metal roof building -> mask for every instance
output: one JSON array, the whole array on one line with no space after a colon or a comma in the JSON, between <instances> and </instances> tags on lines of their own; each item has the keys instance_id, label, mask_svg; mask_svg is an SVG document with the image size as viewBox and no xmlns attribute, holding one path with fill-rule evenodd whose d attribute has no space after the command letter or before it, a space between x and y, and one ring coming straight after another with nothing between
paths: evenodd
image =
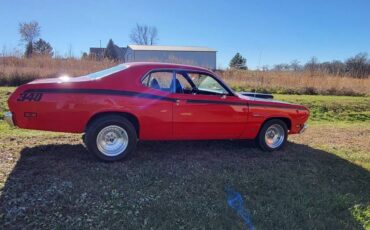
<instances>
[{"instance_id":1,"label":"metal roof building","mask_svg":"<svg viewBox=\"0 0 370 230\"><path fill-rule=\"evenodd\" d=\"M194 65L204 67L210 69L216 69L216 50L210 48L204 47L182 46L170 46L148 45L128 45L124 57L124 61L127 62L150 61L151 62L162 62L183 64Z\"/></svg>"}]
</instances>

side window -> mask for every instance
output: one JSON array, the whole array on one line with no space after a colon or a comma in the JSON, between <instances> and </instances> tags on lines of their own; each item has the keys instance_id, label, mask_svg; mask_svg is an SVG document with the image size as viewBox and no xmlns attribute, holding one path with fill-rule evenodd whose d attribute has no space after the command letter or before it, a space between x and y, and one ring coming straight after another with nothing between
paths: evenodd
<instances>
[{"instance_id":1,"label":"side window","mask_svg":"<svg viewBox=\"0 0 370 230\"><path fill-rule=\"evenodd\" d=\"M177 93L191 94L193 92L193 88L189 81L188 81L182 73L176 73L176 77L174 91Z\"/></svg>"},{"instance_id":2,"label":"side window","mask_svg":"<svg viewBox=\"0 0 370 230\"><path fill-rule=\"evenodd\" d=\"M209 75L201 73L188 73L189 76L198 90L198 93L203 94L229 94L229 92L213 77Z\"/></svg>"},{"instance_id":3,"label":"side window","mask_svg":"<svg viewBox=\"0 0 370 230\"><path fill-rule=\"evenodd\" d=\"M146 86L151 88L168 92L171 92L171 85L173 76L173 72L171 71L158 71L156 72L152 72L147 75L142 81L142 84Z\"/></svg>"}]
</instances>

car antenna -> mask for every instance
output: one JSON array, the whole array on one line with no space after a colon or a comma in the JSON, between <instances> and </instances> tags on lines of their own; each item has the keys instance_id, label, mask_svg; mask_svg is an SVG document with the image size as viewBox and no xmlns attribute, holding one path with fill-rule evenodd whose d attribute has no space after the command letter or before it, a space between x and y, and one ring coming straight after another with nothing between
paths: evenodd
<instances>
[{"instance_id":1,"label":"car antenna","mask_svg":"<svg viewBox=\"0 0 370 230\"><path fill-rule=\"evenodd\" d=\"M258 80L259 78L258 79L259 75L260 67L261 62L262 50L260 50L259 55L259 59L257 69L257 73L256 76ZM255 88L254 93L254 100L256 97L256 95L257 91L256 93L257 88Z\"/></svg>"}]
</instances>

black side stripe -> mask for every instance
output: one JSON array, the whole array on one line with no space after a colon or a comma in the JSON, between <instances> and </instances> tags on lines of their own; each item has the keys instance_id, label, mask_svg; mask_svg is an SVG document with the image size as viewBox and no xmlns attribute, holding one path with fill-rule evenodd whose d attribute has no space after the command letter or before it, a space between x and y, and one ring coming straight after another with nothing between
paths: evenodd
<instances>
[{"instance_id":1,"label":"black side stripe","mask_svg":"<svg viewBox=\"0 0 370 230\"><path fill-rule=\"evenodd\" d=\"M275 108L288 109L303 110L307 110L302 108L291 106L286 106L278 105L274 105L258 104L249 104L250 107L270 107Z\"/></svg>"},{"instance_id":2,"label":"black side stripe","mask_svg":"<svg viewBox=\"0 0 370 230\"><path fill-rule=\"evenodd\" d=\"M194 103L211 104L221 104L234 105L245 106L249 105L247 103L239 102L233 102L223 101L207 100L187 100L188 103Z\"/></svg>"},{"instance_id":3,"label":"black side stripe","mask_svg":"<svg viewBox=\"0 0 370 230\"><path fill-rule=\"evenodd\" d=\"M121 96L136 97L162 100L174 102L177 100L175 99L161 96L152 94L141 93L129 91L112 90L106 89L30 89L25 91L27 93L57 93L66 94L88 94L109 95Z\"/></svg>"},{"instance_id":4,"label":"black side stripe","mask_svg":"<svg viewBox=\"0 0 370 230\"><path fill-rule=\"evenodd\" d=\"M192 103L209 104L222 104L233 105L244 106L257 107L265 107L285 109L293 109L304 110L306 109L298 108L297 108L293 106L272 105L260 104L251 104L240 102L231 102L223 101L205 100L187 100L188 103Z\"/></svg>"},{"instance_id":5,"label":"black side stripe","mask_svg":"<svg viewBox=\"0 0 370 230\"><path fill-rule=\"evenodd\" d=\"M151 99L155 99L173 102L177 102L177 99L152 94L142 93L130 91L112 90L108 89L58 89L46 88L44 89L30 89L25 91L25 93L45 93L68 94L88 94L109 95L120 96L135 97ZM249 103L237 102L220 101L212 100L185 100L189 103L204 104L223 104L228 105L247 106ZM287 109L289 109L306 110L302 108L297 108L293 106L270 105L260 104L249 104L250 107L269 107Z\"/></svg>"}]
</instances>

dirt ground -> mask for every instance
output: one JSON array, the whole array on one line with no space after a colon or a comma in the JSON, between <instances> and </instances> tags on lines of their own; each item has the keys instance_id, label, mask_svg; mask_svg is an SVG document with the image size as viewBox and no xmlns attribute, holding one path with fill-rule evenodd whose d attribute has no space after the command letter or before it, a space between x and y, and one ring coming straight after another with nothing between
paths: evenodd
<instances>
[{"instance_id":1,"label":"dirt ground","mask_svg":"<svg viewBox=\"0 0 370 230\"><path fill-rule=\"evenodd\" d=\"M0 133L0 183L1 188L0 207L0 225L7 229L30 228L79 228L128 229L241 229L245 227L243 221L232 208L227 205L225 189L231 187L242 195L246 209L250 214L254 226L258 229L295 229L299 228L360 229L369 227L370 197L370 126L364 123L355 125L345 124L314 124L302 135L290 136L290 142L284 150L272 153L264 153L254 146L253 141L205 141L169 142L140 142L135 155L129 160L113 163L103 163L98 161L85 150L80 135L69 135L44 132L24 131L15 129Z\"/></svg>"}]
</instances>

